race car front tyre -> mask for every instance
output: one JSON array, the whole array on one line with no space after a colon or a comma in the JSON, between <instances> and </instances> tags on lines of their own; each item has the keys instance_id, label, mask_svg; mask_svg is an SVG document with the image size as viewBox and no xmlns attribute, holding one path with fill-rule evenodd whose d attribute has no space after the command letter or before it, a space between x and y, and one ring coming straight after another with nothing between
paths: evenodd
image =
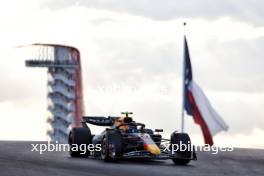
<instances>
[{"instance_id":1,"label":"race car front tyre","mask_svg":"<svg viewBox=\"0 0 264 176\"><path fill-rule=\"evenodd\" d=\"M117 161L122 155L122 137L120 133L115 131L108 131L102 140L101 145L101 159L105 161L106 162L113 161Z\"/></svg>"},{"instance_id":2,"label":"race car front tyre","mask_svg":"<svg viewBox=\"0 0 264 176\"><path fill-rule=\"evenodd\" d=\"M70 146L70 150L69 152L71 157L87 157L90 155L90 151L86 150L88 149L88 145L91 144L92 137L91 132L89 128L74 128L69 132L68 142Z\"/></svg>"},{"instance_id":3,"label":"race car front tyre","mask_svg":"<svg viewBox=\"0 0 264 176\"><path fill-rule=\"evenodd\" d=\"M176 152L174 153L178 156L177 158L173 158L172 161L177 165L185 165L189 163L191 159L192 155L191 146L191 141L189 135L186 133L179 133L174 132L171 136L171 147L170 147L172 152ZM186 146L186 148L184 147L182 146Z\"/></svg>"}]
</instances>

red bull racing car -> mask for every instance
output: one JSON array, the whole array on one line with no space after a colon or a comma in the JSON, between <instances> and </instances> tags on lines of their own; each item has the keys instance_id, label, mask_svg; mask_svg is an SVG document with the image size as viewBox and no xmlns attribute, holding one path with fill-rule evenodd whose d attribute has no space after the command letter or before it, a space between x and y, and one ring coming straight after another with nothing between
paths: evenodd
<instances>
[{"instance_id":1,"label":"red bull racing car","mask_svg":"<svg viewBox=\"0 0 264 176\"><path fill-rule=\"evenodd\" d=\"M154 131L145 127L145 124L135 122L130 116L132 113L125 112L123 117L83 117L83 128L73 128L69 134L70 155L73 157L82 157L99 158L105 161L115 161L123 159L132 159L136 158L149 159L155 159L159 160L170 159L176 164L181 164L179 165L188 164L192 160L196 160L196 154L192 147L189 135L185 133L172 132L170 139L163 139L161 135L162 129L155 129ZM88 145L92 144L95 146L100 146L100 150L87 151L84 153L80 150L73 150L74 145L79 146L83 144ZM94 125L107 127L100 135L92 135L87 123Z\"/></svg>"}]
</instances>

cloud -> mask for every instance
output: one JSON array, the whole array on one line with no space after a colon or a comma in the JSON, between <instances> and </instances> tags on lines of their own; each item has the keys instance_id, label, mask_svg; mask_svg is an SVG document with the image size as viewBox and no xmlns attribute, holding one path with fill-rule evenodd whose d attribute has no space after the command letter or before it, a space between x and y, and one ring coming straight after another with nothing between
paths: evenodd
<instances>
[{"instance_id":1,"label":"cloud","mask_svg":"<svg viewBox=\"0 0 264 176\"><path fill-rule=\"evenodd\" d=\"M4 58L2 63L0 67L0 76L1 74L0 83L1 90L0 93L0 102L12 101L13 102L26 102L27 100L31 100L39 96L39 91L45 91L45 82L39 82L40 79L45 79L46 77L44 70L40 71L32 71L25 67L24 61L22 57L19 53L17 49L8 47L0 48L1 57Z\"/></svg>"},{"instance_id":2,"label":"cloud","mask_svg":"<svg viewBox=\"0 0 264 176\"><path fill-rule=\"evenodd\" d=\"M0 140L38 140L38 141L42 140L46 140L45 134L46 130L45 107L45 103L42 98L42 101L27 103L24 102L16 103L12 101L0 101L1 122L2 126L0 130L1 134L0 135Z\"/></svg>"},{"instance_id":3,"label":"cloud","mask_svg":"<svg viewBox=\"0 0 264 176\"><path fill-rule=\"evenodd\" d=\"M228 42L222 42L208 41L208 47L209 53L215 61L215 66L211 65L211 68L204 66L207 71L211 72L216 75L216 79L212 80L213 76L206 73L202 71L200 76L201 80L207 88L216 90L240 92L245 92L252 93L257 92L264 93L264 84L261 83L264 79L263 71L264 61L262 57L263 49L262 47L264 43L264 37L260 37L256 39L250 39L246 40L242 39L237 40ZM217 70L217 73L213 73Z\"/></svg>"},{"instance_id":4,"label":"cloud","mask_svg":"<svg viewBox=\"0 0 264 176\"><path fill-rule=\"evenodd\" d=\"M135 0L131 1L109 0L100 0L102 1L94 0L71 0L65 1L61 0L57 1L48 0L43 2L43 6L47 8L54 9L58 9L65 8L70 6L75 5L85 6L89 8L105 9L121 13L127 13L138 16L142 16L158 20L169 20L177 18L195 18L214 19L227 16L241 20L251 22L259 25L263 25L262 17L264 12L261 8L264 4L264 2L257 0L248 1L230 0L217 1L203 0L189 0L185 1L177 0L166 0L162 1L158 0Z\"/></svg>"}]
</instances>

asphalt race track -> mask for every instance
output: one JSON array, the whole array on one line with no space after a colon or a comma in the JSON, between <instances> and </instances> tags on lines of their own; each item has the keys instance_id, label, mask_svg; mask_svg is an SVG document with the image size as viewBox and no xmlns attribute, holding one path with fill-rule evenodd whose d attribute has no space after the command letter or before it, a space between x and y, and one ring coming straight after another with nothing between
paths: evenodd
<instances>
[{"instance_id":1,"label":"asphalt race track","mask_svg":"<svg viewBox=\"0 0 264 176\"><path fill-rule=\"evenodd\" d=\"M198 152L198 161L192 161L188 166L175 166L170 160L166 161L145 161L141 162L137 161L120 161L116 163L105 163L100 160L92 160L85 158L70 158L67 152L47 152L41 155L37 152L32 152L31 142L0 141L0 176L79 176L131 176L129 175L138 176L167 176L171 175L175 176L178 175L182 176L187 175L216 176L220 175L231 176L241 175L246 176L264 176L264 150L252 149L236 149L232 152L221 152L217 155L213 155L207 152Z\"/></svg>"}]
</instances>

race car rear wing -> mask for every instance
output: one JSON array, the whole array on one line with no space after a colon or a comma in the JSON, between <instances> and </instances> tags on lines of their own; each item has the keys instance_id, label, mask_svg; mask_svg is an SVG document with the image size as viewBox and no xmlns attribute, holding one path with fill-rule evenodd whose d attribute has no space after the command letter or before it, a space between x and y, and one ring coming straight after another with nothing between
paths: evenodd
<instances>
[{"instance_id":1,"label":"race car rear wing","mask_svg":"<svg viewBox=\"0 0 264 176\"><path fill-rule=\"evenodd\" d=\"M83 116L83 122L86 123L87 123L98 126L112 126L114 124L114 120L117 118L118 118L120 117L107 116L109 117L99 116Z\"/></svg>"}]
</instances>

